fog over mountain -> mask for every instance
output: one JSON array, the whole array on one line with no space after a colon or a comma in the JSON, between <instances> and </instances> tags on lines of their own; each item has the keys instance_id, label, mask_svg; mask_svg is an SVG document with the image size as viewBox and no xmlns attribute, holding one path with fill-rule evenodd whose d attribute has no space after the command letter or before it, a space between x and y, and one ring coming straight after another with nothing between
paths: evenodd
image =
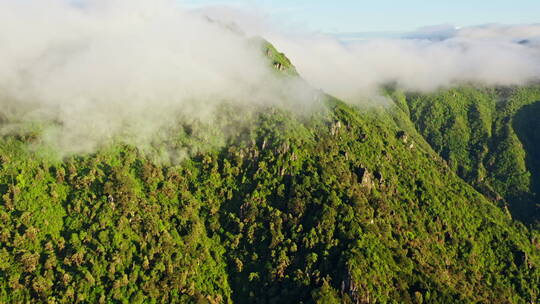
<instances>
[{"instance_id":1,"label":"fog over mountain","mask_svg":"<svg viewBox=\"0 0 540 304\"><path fill-rule=\"evenodd\" d=\"M412 33L382 33L380 38L373 33L355 35L350 33L345 35L301 32L282 26L277 26L262 14L255 18L248 12L222 7L215 7L202 10L214 18L235 22L250 33L266 37L290 57L302 76L315 86L347 100L354 100L371 95L380 84L394 83L407 90L429 91L466 82L488 85L512 85L523 84L540 79L540 24L520 25L491 24L460 28L449 25L428 26Z\"/></svg>"},{"instance_id":2,"label":"fog over mountain","mask_svg":"<svg viewBox=\"0 0 540 304\"><path fill-rule=\"evenodd\" d=\"M392 82L405 89L426 91L465 82L499 85L521 84L536 80L540 77L539 25L490 25L457 29L426 28L403 38L384 39L376 38L344 42L331 35L312 33L277 25L262 13L222 7L187 9L174 1L161 0L155 1L91 0L81 1L53 0L0 1L0 87L2 114L11 122L1 130L5 133L30 121L53 120L58 124L47 129L45 140L70 152L92 151L95 147L115 136L143 143L180 116L209 120L216 105L225 101L247 106L258 105L287 104L297 109L310 109L318 100L316 92L297 79L278 77L262 51L259 36L272 42L291 59L304 79L312 86L352 102L377 95L377 87Z\"/></svg>"},{"instance_id":3,"label":"fog over mountain","mask_svg":"<svg viewBox=\"0 0 540 304\"><path fill-rule=\"evenodd\" d=\"M219 6L194 8L176 0L0 0L0 303L349 303L540 303L540 25L427 26L411 33L313 33L273 13ZM357 3L317 4L355 13L362 9ZM377 9L382 14L401 11L395 0ZM428 4L410 1L406 7L421 9ZM276 0L269 9L281 9Z\"/></svg>"}]
</instances>

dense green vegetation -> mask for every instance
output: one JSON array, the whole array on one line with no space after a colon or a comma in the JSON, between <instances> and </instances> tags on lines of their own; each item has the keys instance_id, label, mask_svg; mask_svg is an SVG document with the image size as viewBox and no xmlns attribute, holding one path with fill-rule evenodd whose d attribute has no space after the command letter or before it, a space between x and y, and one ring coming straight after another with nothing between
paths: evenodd
<instances>
[{"instance_id":1,"label":"dense green vegetation","mask_svg":"<svg viewBox=\"0 0 540 304\"><path fill-rule=\"evenodd\" d=\"M329 110L305 117L274 109L252 113L236 137L230 137L223 147L195 153L176 166L158 162L131 146L113 145L94 154L55 161L27 149L25 136L6 136L1 141L0 270L0 296L3 302L24 302L36 300L53 303L94 302L271 302L439 302L537 302L540 284L539 257L540 235L511 220L508 215L454 174L414 130L406 115L397 109L359 111L335 100L329 100ZM177 132L185 135L185 126Z\"/></svg>"},{"instance_id":2,"label":"dense green vegetation","mask_svg":"<svg viewBox=\"0 0 540 304\"><path fill-rule=\"evenodd\" d=\"M502 204L526 198L529 203L538 186L538 104L539 88L481 89L466 87L429 95L389 92L396 106L360 109L327 96L324 109L310 114L297 114L278 108L241 109L224 104L214 122L184 121L171 130L170 137L150 148L113 143L92 154L59 159L50 150L35 148L40 136L39 126L0 137L0 303L231 303L538 303L540 295L540 232L515 221ZM297 74L289 61L268 44L265 50L275 68L292 76Z\"/></svg>"},{"instance_id":3,"label":"dense green vegetation","mask_svg":"<svg viewBox=\"0 0 540 304\"><path fill-rule=\"evenodd\" d=\"M484 88L464 87L427 94L408 94L405 104L411 119L415 124L419 131L439 154L446 159L453 170L487 196L493 199L507 202L512 213L515 217L528 223L534 223L540 219L540 213L537 205L540 201L535 194L538 190L540 167L538 163L538 130L540 123L538 108L540 100L540 87L535 86L528 87Z\"/></svg>"},{"instance_id":4,"label":"dense green vegetation","mask_svg":"<svg viewBox=\"0 0 540 304\"><path fill-rule=\"evenodd\" d=\"M537 205L537 209L534 212L535 219L538 223L540 216L540 196L538 196L540 193L540 102L535 103L523 106L516 114L513 119L513 127L526 152L526 165L531 175L531 184L530 188L536 196L532 196Z\"/></svg>"}]
</instances>

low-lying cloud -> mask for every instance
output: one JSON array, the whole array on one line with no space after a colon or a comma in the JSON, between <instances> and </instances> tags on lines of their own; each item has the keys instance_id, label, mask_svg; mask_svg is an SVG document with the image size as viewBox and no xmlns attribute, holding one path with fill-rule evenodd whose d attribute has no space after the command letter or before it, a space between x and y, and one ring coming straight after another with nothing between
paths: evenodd
<instances>
[{"instance_id":1,"label":"low-lying cloud","mask_svg":"<svg viewBox=\"0 0 540 304\"><path fill-rule=\"evenodd\" d=\"M490 85L512 85L538 81L540 74L540 25L513 26L491 25L457 29L452 27L431 27L407 34L403 38L350 40L344 41L332 35L314 34L274 25L261 14L220 7L184 10L176 1L72 0L0 0L0 119L3 123L1 130L4 134L33 121L55 121L54 127L45 127L42 139L68 153L88 152L116 137L132 143L148 143L162 129L180 119L211 120L218 104L230 102L245 108L267 105L284 105L296 109L311 108L317 101L317 91L309 88L301 81L279 76L272 68L255 37L260 36L272 42L291 59L302 76L314 89L321 89L351 102L370 96L383 84L393 83L404 89L427 91L468 82Z\"/></svg>"},{"instance_id":2,"label":"low-lying cloud","mask_svg":"<svg viewBox=\"0 0 540 304\"><path fill-rule=\"evenodd\" d=\"M296 40L280 40L278 44L288 53L296 64L300 72L309 82L343 98L351 100L385 83L396 83L399 87L409 90L428 91L468 82L490 85L515 85L537 80L540 75L540 50L532 45L521 44L514 40L525 41L531 37L521 36L503 40L500 36L479 38L469 37L466 29L457 31L455 36L442 39L371 39L344 43L331 37L321 36L317 38L308 38Z\"/></svg>"},{"instance_id":3,"label":"low-lying cloud","mask_svg":"<svg viewBox=\"0 0 540 304\"><path fill-rule=\"evenodd\" d=\"M114 137L134 141L144 142L154 137L158 131L179 118L209 120L217 104L228 102L247 107L293 102L297 105L312 102L315 98L301 82L287 81L273 71L258 41L247 37L224 25L210 20L203 14L182 9L173 1L128 1L116 0L60 1L47 0L7 1L0 1L0 100L2 116L10 122L1 129L6 132L32 121L56 121L55 126L46 128L43 138L67 153L91 151Z\"/></svg>"},{"instance_id":4,"label":"low-lying cloud","mask_svg":"<svg viewBox=\"0 0 540 304\"><path fill-rule=\"evenodd\" d=\"M369 38L343 39L344 35L294 33L271 25L273 21L259 17L255 19L245 12L223 8L214 8L205 10L217 19L222 18L235 19L253 32L266 37L289 56L302 76L312 85L349 101L353 102L372 95L381 85L392 83L405 90L426 91L468 83L488 85L520 85L540 80L540 24L524 25L504 25L496 24L459 28L447 25L422 28L415 32L399 35L392 33L391 38L374 38L371 32ZM345 37L363 37L350 34Z\"/></svg>"}]
</instances>

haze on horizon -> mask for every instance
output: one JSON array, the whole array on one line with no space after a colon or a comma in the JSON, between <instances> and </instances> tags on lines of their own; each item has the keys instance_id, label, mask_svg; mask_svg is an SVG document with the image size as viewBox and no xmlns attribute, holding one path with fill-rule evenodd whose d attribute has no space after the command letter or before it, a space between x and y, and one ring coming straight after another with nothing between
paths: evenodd
<instances>
[{"instance_id":1,"label":"haze on horizon","mask_svg":"<svg viewBox=\"0 0 540 304\"><path fill-rule=\"evenodd\" d=\"M363 1L346 0L337 2L318 0L219 0L179 0L180 5L196 8L212 6L225 6L256 11L268 18L274 19L279 23L287 26L301 28L306 31L325 33L365 33L371 35L380 34L409 32L425 26L438 25L449 25L460 27L494 23L507 24L539 23L540 2L533 0L517 0L513 1L497 0L478 0L472 1L462 0L450 1L438 0L428 1L422 0L400 1L385 0L375 1Z\"/></svg>"}]
</instances>

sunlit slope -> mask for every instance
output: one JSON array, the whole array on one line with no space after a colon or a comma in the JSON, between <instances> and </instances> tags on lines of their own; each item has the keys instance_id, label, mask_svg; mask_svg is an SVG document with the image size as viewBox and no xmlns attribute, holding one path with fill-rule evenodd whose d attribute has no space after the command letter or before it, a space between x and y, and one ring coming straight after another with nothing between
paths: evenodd
<instances>
[{"instance_id":1,"label":"sunlit slope","mask_svg":"<svg viewBox=\"0 0 540 304\"><path fill-rule=\"evenodd\" d=\"M2 139L0 180L2 185L1 224L1 283L3 302L55 299L60 302L112 300L116 301L145 302L152 298L176 302L197 300L215 302L310 301L330 296L343 301L403 301L458 302L535 301L539 284L538 235L533 235L463 181L412 131L405 131L409 124L401 113L390 109L360 111L330 99L329 111L305 117L274 109L253 113L243 135L229 140L226 146L199 153L174 166L152 161L134 147L114 146L90 155L54 162L28 152L24 140L8 136Z\"/></svg>"},{"instance_id":2,"label":"sunlit slope","mask_svg":"<svg viewBox=\"0 0 540 304\"><path fill-rule=\"evenodd\" d=\"M54 152L39 146L41 130L11 132L0 139L0 302L13 303L37 302L62 303L232 303L375 303L379 302L434 303L536 303L540 289L540 233L526 228L454 173L455 165L440 158L437 146L424 140L416 119L411 122L413 104L402 94L395 92L396 106L358 109L326 95L324 109L299 113L268 106L250 110L233 105L222 105L214 121L182 121L169 129L170 139L157 141L151 149L122 144L105 145L95 153L58 159ZM288 70L294 69L270 48L270 64L280 61Z\"/></svg>"},{"instance_id":3,"label":"sunlit slope","mask_svg":"<svg viewBox=\"0 0 540 304\"><path fill-rule=\"evenodd\" d=\"M536 205L540 202L535 194L539 191L540 169L538 162L538 130L540 126L540 117L537 110L540 100L540 88L536 86L496 88L466 87L441 91L431 94L408 94L405 103L411 119L419 131L439 154L447 161L452 169L482 192L492 199L505 200L516 218L531 223L538 221L540 214Z\"/></svg>"}]
</instances>

